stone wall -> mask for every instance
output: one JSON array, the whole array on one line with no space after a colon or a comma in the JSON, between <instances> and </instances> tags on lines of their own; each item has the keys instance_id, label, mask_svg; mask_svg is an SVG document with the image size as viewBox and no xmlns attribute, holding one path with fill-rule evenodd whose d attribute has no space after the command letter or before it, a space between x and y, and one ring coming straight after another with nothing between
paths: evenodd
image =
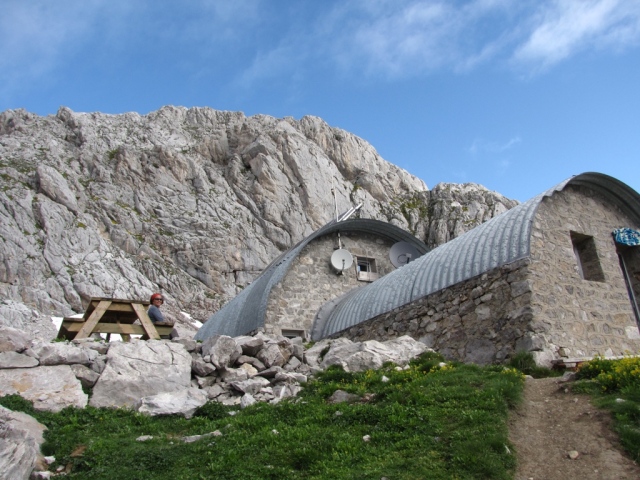
<instances>
[{"instance_id":1,"label":"stone wall","mask_svg":"<svg viewBox=\"0 0 640 480\"><path fill-rule=\"evenodd\" d=\"M528 259L523 259L490 271L434 293L333 335L333 337L345 336L355 341L382 340L408 335L421 340L447 358L482 364L502 361L513 354L516 347L524 349L530 347L527 333L532 317L529 305L531 297L530 284L528 280Z\"/></svg>"},{"instance_id":2,"label":"stone wall","mask_svg":"<svg viewBox=\"0 0 640 480\"><path fill-rule=\"evenodd\" d=\"M571 186L544 199L538 210L532 231L530 264L532 295L533 329L531 342L548 357L590 357L596 354L607 355L622 355L626 353L640 354L640 335L622 272L612 231L621 227L639 228L629 217L599 194L584 187ZM630 256L630 274L640 269L637 252ZM575 253L582 248L590 249L595 259L589 259L585 252ZM581 270L578 258L583 254L582 263L590 263ZM582 240L585 244L574 246Z\"/></svg>"},{"instance_id":3,"label":"stone wall","mask_svg":"<svg viewBox=\"0 0 640 480\"><path fill-rule=\"evenodd\" d=\"M267 333L280 333L284 330L304 331L305 338L309 336L315 316L320 307L328 301L341 295L354 288L369 284L357 279L355 256L360 256L374 259L380 278L396 268L389 261L389 251L394 242L385 238L363 233L341 233L342 247L350 251L354 257L354 264L341 275L337 275L330 263L331 256L338 246L337 235L328 235L315 240L305 247L293 263L282 281L272 289L266 311L264 328Z\"/></svg>"}]
</instances>

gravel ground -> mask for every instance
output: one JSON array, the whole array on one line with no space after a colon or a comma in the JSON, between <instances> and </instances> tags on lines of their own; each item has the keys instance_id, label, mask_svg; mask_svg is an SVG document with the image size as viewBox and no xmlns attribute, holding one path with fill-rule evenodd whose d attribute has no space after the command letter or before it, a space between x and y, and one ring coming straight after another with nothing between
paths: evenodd
<instances>
[{"instance_id":1,"label":"gravel ground","mask_svg":"<svg viewBox=\"0 0 640 480\"><path fill-rule=\"evenodd\" d=\"M515 480L573 480L609 480L640 479L640 467L625 455L611 426L611 418L608 412L596 409L590 402L588 396L573 394L565 383L560 383L558 378L526 380L523 402L510 418L510 438L516 449L518 464Z\"/></svg>"}]
</instances>

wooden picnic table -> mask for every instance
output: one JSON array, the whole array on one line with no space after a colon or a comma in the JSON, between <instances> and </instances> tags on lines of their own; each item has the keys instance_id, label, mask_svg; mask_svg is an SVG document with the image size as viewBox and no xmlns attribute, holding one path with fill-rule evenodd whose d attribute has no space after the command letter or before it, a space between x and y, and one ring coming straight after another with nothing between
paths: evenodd
<instances>
[{"instance_id":1,"label":"wooden picnic table","mask_svg":"<svg viewBox=\"0 0 640 480\"><path fill-rule=\"evenodd\" d=\"M153 324L147 314L147 308L150 302L141 300L132 300L96 297L92 297L86 309L82 318L64 317L57 338L76 339L86 338L95 333L106 333L109 339L111 333L120 334L124 341L129 341L132 334L139 334L144 339L158 339L169 336L173 328L172 325ZM140 324L134 324L138 319Z\"/></svg>"}]
</instances>

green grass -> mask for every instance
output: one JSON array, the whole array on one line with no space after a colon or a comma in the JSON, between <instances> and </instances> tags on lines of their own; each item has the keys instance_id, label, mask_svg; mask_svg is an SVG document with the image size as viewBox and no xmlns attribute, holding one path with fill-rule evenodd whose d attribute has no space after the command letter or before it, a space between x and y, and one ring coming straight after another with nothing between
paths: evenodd
<instances>
[{"instance_id":1,"label":"green grass","mask_svg":"<svg viewBox=\"0 0 640 480\"><path fill-rule=\"evenodd\" d=\"M485 367L457 364L438 367L441 357L427 353L402 372L386 365L382 370L351 374L334 367L319 375L296 399L276 405L259 404L240 410L209 402L190 420L174 417L149 417L128 411L87 408L83 410L66 409L59 413L34 412L30 404L16 396L0 398L0 403L10 408L30 413L49 428L43 450L46 455L56 455L56 465L70 466L69 480L85 478L100 479L377 479L511 479L516 460L508 440L507 417L510 408L517 404L522 393L523 377L520 372L499 366ZM326 400L337 388L366 397L366 401L349 404L328 404ZM188 444L179 441L182 436L208 433L218 429L224 434ZM137 442L140 435L154 435L154 440Z\"/></svg>"},{"instance_id":2,"label":"green grass","mask_svg":"<svg viewBox=\"0 0 640 480\"><path fill-rule=\"evenodd\" d=\"M577 393L586 393L591 395L596 406L609 410L612 414L614 421L614 428L619 435L621 443L632 459L636 462L640 461L640 358L634 357L628 357L618 360L608 360L601 357L596 357L592 361L582 364L577 372L580 380L573 385L572 390Z\"/></svg>"},{"instance_id":3,"label":"green grass","mask_svg":"<svg viewBox=\"0 0 640 480\"><path fill-rule=\"evenodd\" d=\"M544 378L557 376L561 376L562 372L537 365L531 352L526 352L522 351L515 354L509 361L509 366L517 369L526 375L530 375L534 378Z\"/></svg>"}]
</instances>

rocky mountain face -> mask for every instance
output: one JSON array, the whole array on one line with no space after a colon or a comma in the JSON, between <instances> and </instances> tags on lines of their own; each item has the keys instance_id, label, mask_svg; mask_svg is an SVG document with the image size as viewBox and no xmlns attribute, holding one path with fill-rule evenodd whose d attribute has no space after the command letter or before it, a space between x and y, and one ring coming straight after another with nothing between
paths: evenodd
<instances>
[{"instance_id":1,"label":"rocky mountain face","mask_svg":"<svg viewBox=\"0 0 640 480\"><path fill-rule=\"evenodd\" d=\"M310 115L299 120L196 108L166 107L144 116L133 113L117 115L77 113L63 107L55 115L43 117L20 110L8 110L0 114L0 323L49 339L57 333L48 318L82 312L89 297L147 298L151 292L161 291L167 299L165 308L178 322L186 311L192 318L203 321L259 274L276 256L353 205L363 203L359 215L391 222L415 234L432 248L447 241L517 204L476 184L439 184L430 191L423 181L381 158L369 143Z\"/></svg>"}]
</instances>

